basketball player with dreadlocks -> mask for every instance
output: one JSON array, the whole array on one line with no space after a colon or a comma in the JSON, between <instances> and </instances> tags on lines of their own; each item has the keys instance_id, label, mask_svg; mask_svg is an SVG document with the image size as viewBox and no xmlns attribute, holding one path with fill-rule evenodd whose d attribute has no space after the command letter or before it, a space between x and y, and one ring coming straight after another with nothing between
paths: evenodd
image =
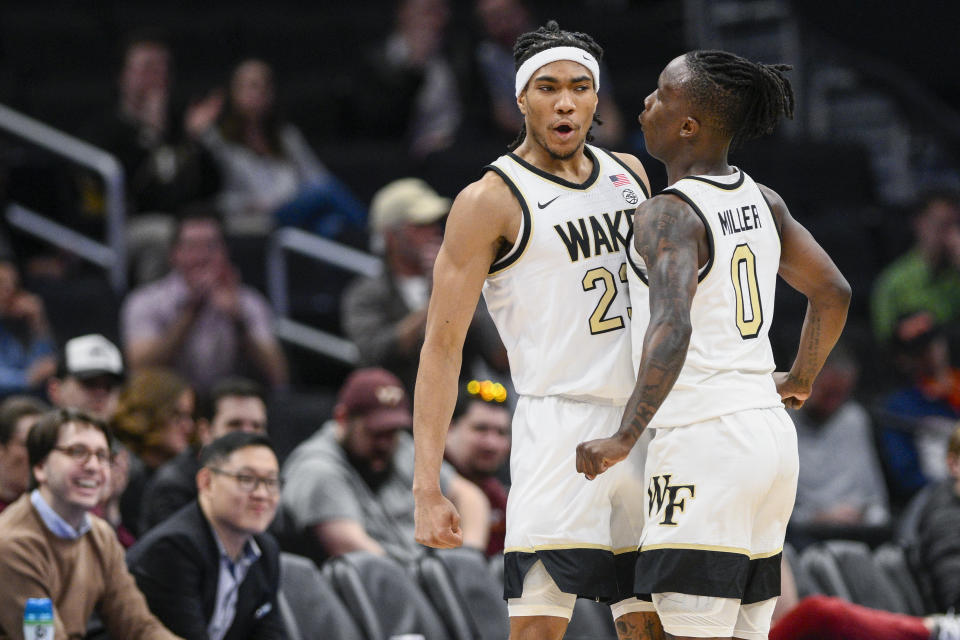
<instances>
[{"instance_id":1,"label":"basketball player with dreadlocks","mask_svg":"<svg viewBox=\"0 0 960 640\"><path fill-rule=\"evenodd\" d=\"M646 98L640 120L648 151L667 166L668 189L639 205L634 218L634 246L630 253L630 290L633 309L633 341L638 380L616 435L578 445L576 469L595 481L625 456L647 426L656 430L646 459L647 515L636 570L636 593L651 594L665 632L672 638L766 638L780 583L779 569L786 527L795 499L798 465L796 432L783 407L800 407L844 326L851 292L847 282L815 239L792 217L780 196L728 163L728 152L740 142L770 133L782 115L792 117L794 101L786 65L760 65L726 52L695 51L672 60L659 76L657 89ZM775 373L769 335L777 274L809 299L797 354L789 371Z\"/></svg>"},{"instance_id":2,"label":"basketball player with dreadlocks","mask_svg":"<svg viewBox=\"0 0 960 640\"><path fill-rule=\"evenodd\" d=\"M483 176L460 193L453 204L434 271L434 281L415 392L414 427L416 458L414 486L417 541L435 548L460 545L459 514L439 492L438 477L447 427L455 402L463 341L481 291L508 351L513 381L519 397L514 417L504 562L511 640L559 640L567 627L577 596L610 602L623 639L646 640L663 637L652 604L633 597L633 574L643 519L642 476L626 464L599 482L589 483L575 471L575 447L581 440L604 436L617 428L636 376L631 361L626 253L634 208L650 193L646 174L638 159L587 144L596 113L601 49L588 34L563 31L553 22L520 36L514 48L517 104L524 117L524 127L508 153L487 166Z\"/></svg>"}]
</instances>

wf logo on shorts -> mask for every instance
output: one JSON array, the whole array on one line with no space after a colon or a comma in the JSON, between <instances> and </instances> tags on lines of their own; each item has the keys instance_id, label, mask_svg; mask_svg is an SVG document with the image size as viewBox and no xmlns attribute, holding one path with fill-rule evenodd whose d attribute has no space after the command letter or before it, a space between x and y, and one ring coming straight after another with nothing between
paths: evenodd
<instances>
[{"instance_id":1,"label":"wf logo on shorts","mask_svg":"<svg viewBox=\"0 0 960 640\"><path fill-rule=\"evenodd\" d=\"M648 514L651 519L657 513L663 511L663 518L658 524L668 526L676 526L678 522L674 521L675 511L684 512L686 498L677 499L681 491L686 491L690 499L695 499L695 485L690 484L678 485L670 484L672 474L665 474L661 476L652 476L648 490Z\"/></svg>"}]
</instances>

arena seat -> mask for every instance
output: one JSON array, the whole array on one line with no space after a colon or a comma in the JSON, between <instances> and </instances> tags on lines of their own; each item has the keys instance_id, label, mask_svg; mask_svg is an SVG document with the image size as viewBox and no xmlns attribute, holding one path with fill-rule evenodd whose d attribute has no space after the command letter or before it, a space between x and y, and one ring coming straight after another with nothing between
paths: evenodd
<instances>
[{"instance_id":1,"label":"arena seat","mask_svg":"<svg viewBox=\"0 0 960 640\"><path fill-rule=\"evenodd\" d=\"M478 550L464 548L429 551L416 563L416 572L419 582L453 634L455 638L467 637L479 640L500 640L510 635L506 604L502 596L502 589L494 576L489 573L487 561Z\"/></svg>"},{"instance_id":2,"label":"arena seat","mask_svg":"<svg viewBox=\"0 0 960 640\"><path fill-rule=\"evenodd\" d=\"M846 540L828 540L822 544L826 551L834 557L844 581L849 590L851 601L864 606L899 613L908 613L908 607L903 597L876 563L870 549L865 543Z\"/></svg>"},{"instance_id":3,"label":"arena seat","mask_svg":"<svg viewBox=\"0 0 960 640\"><path fill-rule=\"evenodd\" d=\"M792 571L798 594L800 598L816 594L820 592L815 581L804 566L800 562L799 555L792 544L786 543L783 550L783 555Z\"/></svg>"},{"instance_id":4,"label":"arena seat","mask_svg":"<svg viewBox=\"0 0 960 640\"><path fill-rule=\"evenodd\" d=\"M280 553L281 570L280 591L278 595L278 605L290 640L355 640L362 637L360 629L327 580L310 559L289 553Z\"/></svg>"},{"instance_id":5,"label":"arena seat","mask_svg":"<svg viewBox=\"0 0 960 640\"><path fill-rule=\"evenodd\" d=\"M920 589L907 561L904 549L897 544L887 543L877 548L873 553L875 562L901 596L907 608L907 613L917 616L923 616L927 611Z\"/></svg>"},{"instance_id":6,"label":"arena seat","mask_svg":"<svg viewBox=\"0 0 960 640\"><path fill-rule=\"evenodd\" d=\"M380 640L403 634L420 634L429 640L455 640L447 630L445 625L425 594L399 563L390 558L359 551L330 559L324 566L323 572L328 578L363 632L367 640Z\"/></svg>"},{"instance_id":7,"label":"arena seat","mask_svg":"<svg viewBox=\"0 0 960 640\"><path fill-rule=\"evenodd\" d=\"M826 550L822 544L815 544L805 548L800 555L799 564L802 569L812 579L818 593L826 595L839 597L852 602L850 591L844 580L834 556Z\"/></svg>"},{"instance_id":8,"label":"arena seat","mask_svg":"<svg viewBox=\"0 0 960 640\"><path fill-rule=\"evenodd\" d=\"M562 640L617 640L617 635L611 611L609 605L591 600L581 598L576 601L571 621Z\"/></svg>"}]
</instances>

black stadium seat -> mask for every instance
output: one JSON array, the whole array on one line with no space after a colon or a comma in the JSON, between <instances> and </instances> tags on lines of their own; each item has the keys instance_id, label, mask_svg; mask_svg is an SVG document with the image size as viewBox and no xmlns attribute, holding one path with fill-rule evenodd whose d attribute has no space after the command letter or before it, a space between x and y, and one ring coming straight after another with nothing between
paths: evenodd
<instances>
[{"instance_id":1,"label":"black stadium seat","mask_svg":"<svg viewBox=\"0 0 960 640\"><path fill-rule=\"evenodd\" d=\"M617 635L610 607L605 604L581 598L577 600L570 623L562 640L617 640Z\"/></svg>"},{"instance_id":2,"label":"black stadium seat","mask_svg":"<svg viewBox=\"0 0 960 640\"><path fill-rule=\"evenodd\" d=\"M281 577L278 603L290 640L356 640L362 637L360 629L329 583L309 558L281 552Z\"/></svg>"},{"instance_id":3,"label":"black stadium seat","mask_svg":"<svg viewBox=\"0 0 960 640\"><path fill-rule=\"evenodd\" d=\"M412 569L418 583L444 622L454 640L480 640L480 633L465 600L446 565L433 552L427 552L416 561Z\"/></svg>"},{"instance_id":4,"label":"black stadium seat","mask_svg":"<svg viewBox=\"0 0 960 640\"><path fill-rule=\"evenodd\" d=\"M469 637L479 640L501 640L509 635L509 627L506 604L502 595L502 587L488 569L487 561L479 551L465 548L432 551L427 553L417 563L416 570L419 582L448 626L455 638Z\"/></svg>"},{"instance_id":5,"label":"black stadium seat","mask_svg":"<svg viewBox=\"0 0 960 640\"><path fill-rule=\"evenodd\" d=\"M891 543L887 543L877 548L874 552L874 559L877 565L884 573L900 594L907 608L907 613L916 616L922 616L928 613L917 582L908 564L904 549L898 545Z\"/></svg>"},{"instance_id":6,"label":"black stadium seat","mask_svg":"<svg viewBox=\"0 0 960 640\"><path fill-rule=\"evenodd\" d=\"M851 595L838 566L836 558L819 543L806 547L800 556L800 567L812 579L818 593L826 595L839 597L852 602Z\"/></svg>"},{"instance_id":7,"label":"black stadium seat","mask_svg":"<svg viewBox=\"0 0 960 640\"><path fill-rule=\"evenodd\" d=\"M783 551L783 556L786 560L792 573L799 597L803 598L810 595L821 593L818 588L816 583L805 567L801 565L799 555L795 549L791 544L785 543Z\"/></svg>"},{"instance_id":8,"label":"black stadium seat","mask_svg":"<svg viewBox=\"0 0 960 640\"><path fill-rule=\"evenodd\" d=\"M352 552L329 560L324 566L324 572L347 607L355 618L368 640L380 640L403 634L421 634L428 640L454 640L448 632L443 622L427 597L399 563L387 557L378 556L365 552Z\"/></svg>"},{"instance_id":9,"label":"black stadium seat","mask_svg":"<svg viewBox=\"0 0 960 640\"><path fill-rule=\"evenodd\" d=\"M852 602L872 608L901 613L908 613L908 607L901 594L875 562L869 547L865 543L846 540L829 540L823 543L826 551L834 557L850 593Z\"/></svg>"}]
</instances>

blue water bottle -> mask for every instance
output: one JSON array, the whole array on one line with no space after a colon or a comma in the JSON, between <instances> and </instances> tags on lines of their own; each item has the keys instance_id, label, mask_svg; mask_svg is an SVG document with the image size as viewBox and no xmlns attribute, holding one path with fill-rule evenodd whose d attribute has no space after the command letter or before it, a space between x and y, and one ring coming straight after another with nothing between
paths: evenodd
<instances>
[{"instance_id":1,"label":"blue water bottle","mask_svg":"<svg viewBox=\"0 0 960 640\"><path fill-rule=\"evenodd\" d=\"M28 598L25 605L23 621L23 632L24 640L54 640L54 617L52 601L48 598Z\"/></svg>"}]
</instances>

